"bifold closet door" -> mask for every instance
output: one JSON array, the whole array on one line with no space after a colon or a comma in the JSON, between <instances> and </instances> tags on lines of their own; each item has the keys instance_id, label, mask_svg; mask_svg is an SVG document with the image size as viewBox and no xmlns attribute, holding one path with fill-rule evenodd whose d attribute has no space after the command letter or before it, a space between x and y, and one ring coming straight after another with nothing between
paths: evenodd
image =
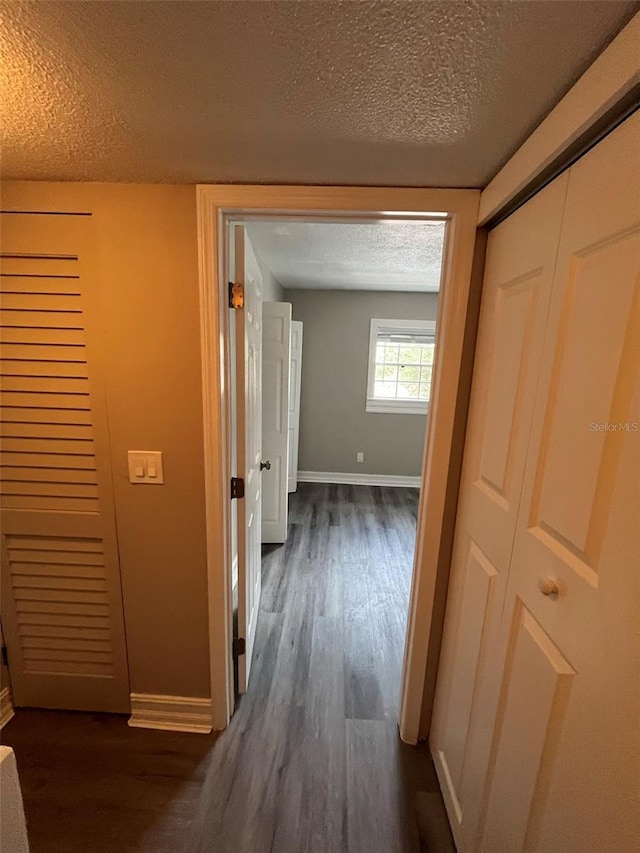
<instances>
[{"instance_id":1,"label":"bifold closet door","mask_svg":"<svg viewBox=\"0 0 640 853\"><path fill-rule=\"evenodd\" d=\"M13 696L16 705L67 709L124 712L129 710L129 689L105 402L98 371L95 333L99 323L90 216L12 212L1 214L1 366L0 387L2 410L0 453L1 498L2 620L8 652Z\"/></svg>"},{"instance_id":2,"label":"bifold closet door","mask_svg":"<svg viewBox=\"0 0 640 853\"><path fill-rule=\"evenodd\" d=\"M588 850L633 853L640 849L640 192L640 114L635 114L571 168L539 383L503 619L503 638L507 662L499 687L499 711L488 768L490 783L479 849L488 853L500 850L546 853L583 853Z\"/></svg>"},{"instance_id":3,"label":"bifold closet door","mask_svg":"<svg viewBox=\"0 0 640 853\"><path fill-rule=\"evenodd\" d=\"M446 620L431 745L459 851L565 853L599 849L627 853L640 849L640 740L638 720L640 689L640 572L640 293L640 115L621 125L574 166L491 233L490 238Z\"/></svg>"},{"instance_id":4,"label":"bifold closet door","mask_svg":"<svg viewBox=\"0 0 640 853\"><path fill-rule=\"evenodd\" d=\"M461 851L466 849L479 821L485 772L490 749L503 650L498 647L500 622L515 532L538 375L543 346L568 176L563 175L489 235L478 337L443 644L430 743L456 842Z\"/></svg>"}]
</instances>

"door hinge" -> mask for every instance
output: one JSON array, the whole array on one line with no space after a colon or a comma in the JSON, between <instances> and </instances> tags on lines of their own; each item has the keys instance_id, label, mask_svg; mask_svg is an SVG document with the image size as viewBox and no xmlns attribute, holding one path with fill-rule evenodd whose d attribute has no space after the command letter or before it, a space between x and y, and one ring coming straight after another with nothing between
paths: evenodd
<instances>
[{"instance_id":1,"label":"door hinge","mask_svg":"<svg viewBox=\"0 0 640 853\"><path fill-rule=\"evenodd\" d=\"M244 497L245 493L245 486L243 478L233 477L231 479L231 500L236 499L240 499Z\"/></svg>"},{"instance_id":2,"label":"door hinge","mask_svg":"<svg viewBox=\"0 0 640 853\"><path fill-rule=\"evenodd\" d=\"M232 648L232 653L234 658L237 659L240 655L244 655L246 652L246 643L245 638L237 637L233 639Z\"/></svg>"},{"instance_id":3,"label":"door hinge","mask_svg":"<svg viewBox=\"0 0 640 853\"><path fill-rule=\"evenodd\" d=\"M244 284L229 282L229 307L235 309L239 309L244 307Z\"/></svg>"},{"instance_id":4,"label":"door hinge","mask_svg":"<svg viewBox=\"0 0 640 853\"><path fill-rule=\"evenodd\" d=\"M4 666L9 667L8 651L6 645L3 644L1 648L1 652L2 662Z\"/></svg>"}]
</instances>

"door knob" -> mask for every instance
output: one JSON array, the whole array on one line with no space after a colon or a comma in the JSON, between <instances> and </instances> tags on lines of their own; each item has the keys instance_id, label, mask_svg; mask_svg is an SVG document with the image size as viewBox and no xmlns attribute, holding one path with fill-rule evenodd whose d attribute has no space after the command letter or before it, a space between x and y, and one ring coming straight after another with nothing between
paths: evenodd
<instances>
[{"instance_id":1,"label":"door knob","mask_svg":"<svg viewBox=\"0 0 640 853\"><path fill-rule=\"evenodd\" d=\"M265 470L263 469L269 470L271 469L271 465L270 461L261 461L260 464L260 471Z\"/></svg>"},{"instance_id":2,"label":"door knob","mask_svg":"<svg viewBox=\"0 0 640 853\"><path fill-rule=\"evenodd\" d=\"M547 596L558 595L559 593L559 588L557 584L553 579L549 578L542 578L539 583L539 588L543 595Z\"/></svg>"}]
</instances>

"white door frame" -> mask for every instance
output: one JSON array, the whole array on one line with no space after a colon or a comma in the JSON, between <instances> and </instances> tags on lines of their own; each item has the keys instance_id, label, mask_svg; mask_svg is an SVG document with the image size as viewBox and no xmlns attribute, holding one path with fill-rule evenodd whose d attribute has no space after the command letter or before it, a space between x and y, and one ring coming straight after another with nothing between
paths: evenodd
<instances>
[{"instance_id":1,"label":"white door frame","mask_svg":"<svg viewBox=\"0 0 640 853\"><path fill-rule=\"evenodd\" d=\"M414 744L418 739L437 581L446 579L449 561L440 559L450 545L452 525L445 511L450 463L457 453L456 412L470 291L480 192L476 190L395 188L197 185L204 447L210 658L213 728L220 731L227 726L234 708L232 644L232 573L230 543L230 378L227 258L229 223L271 217L341 222L446 218L448 222L438 320L435 371L425 447L418 526L402 684L400 730L403 740ZM435 672L428 675L435 685Z\"/></svg>"}]
</instances>

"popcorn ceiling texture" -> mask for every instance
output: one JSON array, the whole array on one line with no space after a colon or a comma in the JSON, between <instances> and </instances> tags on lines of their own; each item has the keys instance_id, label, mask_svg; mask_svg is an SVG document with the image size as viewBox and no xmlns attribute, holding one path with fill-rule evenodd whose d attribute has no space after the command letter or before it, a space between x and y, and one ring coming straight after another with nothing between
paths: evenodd
<instances>
[{"instance_id":1,"label":"popcorn ceiling texture","mask_svg":"<svg viewBox=\"0 0 640 853\"><path fill-rule=\"evenodd\" d=\"M336 2L321 0L278 2L5 2L1 3L2 170L5 177L27 179L174 182L252 182L479 187L486 183L624 24L638 4L634 2L489 2L485 0L470 2Z\"/></svg>"},{"instance_id":2,"label":"popcorn ceiling texture","mask_svg":"<svg viewBox=\"0 0 640 853\"><path fill-rule=\"evenodd\" d=\"M375 291L438 292L440 285L445 226L441 223L390 222L371 224L300 223L267 221L249 224L247 228L252 245L283 287L299 289L341 289Z\"/></svg>"}]
</instances>

